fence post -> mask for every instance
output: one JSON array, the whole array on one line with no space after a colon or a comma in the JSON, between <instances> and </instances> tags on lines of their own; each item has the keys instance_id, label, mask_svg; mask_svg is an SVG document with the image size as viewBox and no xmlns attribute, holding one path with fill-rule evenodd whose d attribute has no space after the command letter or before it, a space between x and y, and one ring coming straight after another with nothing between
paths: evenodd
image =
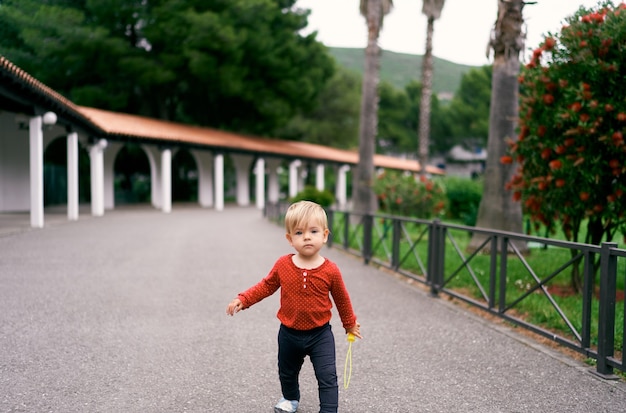
<instances>
[{"instance_id":1,"label":"fence post","mask_svg":"<svg viewBox=\"0 0 626 413\"><path fill-rule=\"evenodd\" d=\"M499 289L499 313L503 313L506 307L506 283L507 277L508 241L508 237L501 237L500 258L500 266Z\"/></svg>"},{"instance_id":2,"label":"fence post","mask_svg":"<svg viewBox=\"0 0 626 413\"><path fill-rule=\"evenodd\" d=\"M490 310L494 308L496 304L496 287L498 283L498 270L497 266L498 260L498 237L492 234L490 242L490 262L489 285L489 300L488 307Z\"/></svg>"},{"instance_id":3,"label":"fence post","mask_svg":"<svg viewBox=\"0 0 626 413\"><path fill-rule=\"evenodd\" d=\"M343 246L346 251L349 247L350 229L350 227L351 217L349 212L345 212L344 218L343 235Z\"/></svg>"},{"instance_id":4,"label":"fence post","mask_svg":"<svg viewBox=\"0 0 626 413\"><path fill-rule=\"evenodd\" d=\"M604 378L610 379L617 378L613 373L613 367L606 362L608 358L614 356L615 313L616 297L617 257L609 253L612 248L617 248L617 244L612 242L605 242L601 244L600 263L600 288L599 309L598 332L598 353L596 374Z\"/></svg>"},{"instance_id":5,"label":"fence post","mask_svg":"<svg viewBox=\"0 0 626 413\"><path fill-rule=\"evenodd\" d=\"M369 264L372 257L372 242L373 220L373 216L368 214L363 216L363 249L362 253L365 263L365 264Z\"/></svg>"},{"instance_id":6,"label":"fence post","mask_svg":"<svg viewBox=\"0 0 626 413\"><path fill-rule=\"evenodd\" d=\"M438 280L439 280L437 267L439 261L438 257L440 253L439 248L439 218L432 221L429 227L428 246L428 258L426 280L427 278L427 283L430 287L430 295L437 298L440 287Z\"/></svg>"},{"instance_id":7,"label":"fence post","mask_svg":"<svg viewBox=\"0 0 626 413\"><path fill-rule=\"evenodd\" d=\"M394 271L398 270L400 263L400 243L401 225L401 221L398 219L393 219L392 242L392 255L391 264Z\"/></svg>"}]
</instances>

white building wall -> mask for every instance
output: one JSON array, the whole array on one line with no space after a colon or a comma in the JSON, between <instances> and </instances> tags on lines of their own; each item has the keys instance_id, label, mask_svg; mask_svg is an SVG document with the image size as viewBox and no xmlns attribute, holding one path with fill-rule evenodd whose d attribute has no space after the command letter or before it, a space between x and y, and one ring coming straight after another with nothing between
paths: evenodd
<instances>
[{"instance_id":1,"label":"white building wall","mask_svg":"<svg viewBox=\"0 0 626 413\"><path fill-rule=\"evenodd\" d=\"M28 129L19 129L18 125L15 120L15 114L4 112L0 112L0 212L26 212L30 210L30 194L29 133Z\"/></svg>"}]
</instances>

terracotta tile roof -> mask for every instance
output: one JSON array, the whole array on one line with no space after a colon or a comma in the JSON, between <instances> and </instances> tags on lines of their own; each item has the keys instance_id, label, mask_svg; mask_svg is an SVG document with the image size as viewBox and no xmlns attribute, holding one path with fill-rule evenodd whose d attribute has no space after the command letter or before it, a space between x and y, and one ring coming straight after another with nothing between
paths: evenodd
<instances>
[{"instance_id":1,"label":"terracotta tile roof","mask_svg":"<svg viewBox=\"0 0 626 413\"><path fill-rule=\"evenodd\" d=\"M217 150L231 150L252 153L257 153L269 156L274 155L311 160L320 160L354 165L358 163L358 153L352 151L295 141L278 140L242 135L205 127L199 127L134 115L113 112L87 107L78 107L79 111L105 132L110 135L143 139L151 139L211 147ZM414 160L408 160L382 155L375 155L374 162L375 166L410 171L419 171L419 163ZM429 167L428 171L435 174L444 173L439 168Z\"/></svg>"},{"instance_id":2,"label":"terracotta tile roof","mask_svg":"<svg viewBox=\"0 0 626 413\"><path fill-rule=\"evenodd\" d=\"M32 106L36 106L45 111L54 111L59 118L64 117L79 127L86 129L91 132L94 132L95 125L89 122L78 110L77 106L68 99L39 81L0 54L0 78L3 86L12 91L15 95L28 97L32 101Z\"/></svg>"}]
</instances>

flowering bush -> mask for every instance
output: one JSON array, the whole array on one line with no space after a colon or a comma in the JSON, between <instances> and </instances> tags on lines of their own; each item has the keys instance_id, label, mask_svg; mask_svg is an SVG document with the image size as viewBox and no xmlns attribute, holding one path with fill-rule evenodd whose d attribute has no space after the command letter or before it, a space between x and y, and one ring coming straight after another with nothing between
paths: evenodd
<instances>
[{"instance_id":1,"label":"flowering bush","mask_svg":"<svg viewBox=\"0 0 626 413\"><path fill-rule=\"evenodd\" d=\"M594 10L582 9L566 20L567 24L556 34L549 33L520 74L520 112L518 141L510 143L510 153L500 159L502 163L519 162L519 169L507 186L513 193L514 199L520 200L537 228L543 225L552 231L559 222L568 239L577 241L581 223L588 219L587 243L599 244L604 237L609 242L617 230L626 231L626 219L623 206L626 199L626 146L624 140L626 127L626 4L615 5L610 1L605 1Z\"/></svg>"},{"instance_id":2,"label":"flowering bush","mask_svg":"<svg viewBox=\"0 0 626 413\"><path fill-rule=\"evenodd\" d=\"M374 187L379 203L380 210L388 214L415 217L425 219L440 215L444 212L446 204L445 201L445 194L442 186L436 181L431 180L421 176L418 178L411 174L405 174L395 171L386 171L377 176Z\"/></svg>"}]
</instances>

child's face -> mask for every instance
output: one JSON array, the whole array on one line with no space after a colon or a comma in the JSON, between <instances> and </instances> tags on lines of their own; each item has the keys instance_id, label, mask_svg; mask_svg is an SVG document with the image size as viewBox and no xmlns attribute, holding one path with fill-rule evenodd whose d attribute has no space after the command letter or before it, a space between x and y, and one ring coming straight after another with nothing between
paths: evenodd
<instances>
[{"instance_id":1,"label":"child's face","mask_svg":"<svg viewBox=\"0 0 626 413\"><path fill-rule=\"evenodd\" d=\"M329 232L329 230L324 228L320 223L314 221L312 222L304 223L293 228L291 232L286 234L286 238L301 256L308 257L316 256L327 241Z\"/></svg>"}]
</instances>

